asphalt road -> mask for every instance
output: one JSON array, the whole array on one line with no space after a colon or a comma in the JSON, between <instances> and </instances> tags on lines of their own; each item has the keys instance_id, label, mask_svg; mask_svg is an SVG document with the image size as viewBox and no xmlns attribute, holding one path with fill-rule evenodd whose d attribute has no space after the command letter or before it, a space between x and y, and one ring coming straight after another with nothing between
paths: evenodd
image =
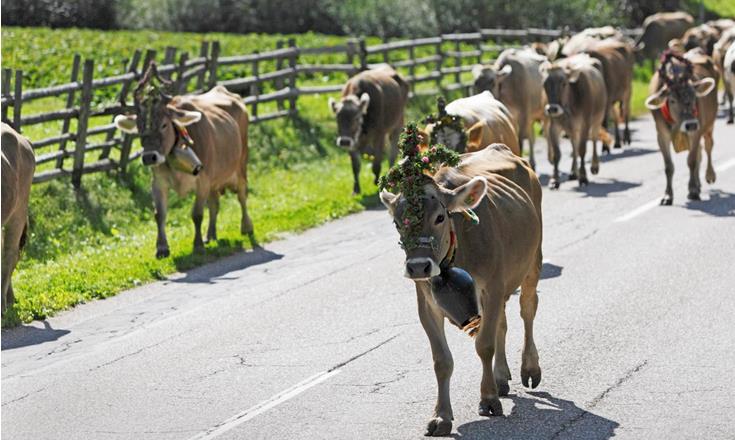
<instances>
[{"instance_id":1,"label":"asphalt road","mask_svg":"<svg viewBox=\"0 0 735 440\"><path fill-rule=\"evenodd\" d=\"M418 321L413 284L402 276L402 252L387 212L376 208L268 245L267 250L236 255L200 269L77 308L50 320L2 332L2 435L4 439L420 439L434 406L436 388L428 342ZM453 327L447 331L455 362L452 389L455 438L480 439L735 438L735 324L735 128L718 119L715 135L716 185L704 185L703 202L686 202L687 171L685 155L675 155L674 207L656 206L664 188L663 166L650 117L634 123L634 145L604 157L600 174L584 189L565 181L559 191L544 190L544 269L535 334L544 376L540 386L531 392L520 385L521 324L517 295L508 304L508 356L513 378L510 396L502 399L505 417L478 417L480 365L471 340ZM549 167L540 141L537 152L543 181L548 181ZM565 142L563 170L569 170L568 146Z\"/></svg>"}]
</instances>

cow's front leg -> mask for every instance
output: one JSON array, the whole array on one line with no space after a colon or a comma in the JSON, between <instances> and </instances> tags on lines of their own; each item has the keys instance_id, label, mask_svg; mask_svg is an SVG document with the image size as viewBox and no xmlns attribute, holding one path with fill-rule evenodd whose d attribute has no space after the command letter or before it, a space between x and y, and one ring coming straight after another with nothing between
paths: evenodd
<instances>
[{"instance_id":1,"label":"cow's front leg","mask_svg":"<svg viewBox=\"0 0 735 440\"><path fill-rule=\"evenodd\" d=\"M403 122L391 132L389 139L389 165L392 167L394 164L398 155L398 144L400 136L402 130Z\"/></svg>"},{"instance_id":2,"label":"cow's front leg","mask_svg":"<svg viewBox=\"0 0 735 440\"><path fill-rule=\"evenodd\" d=\"M194 230L195 234L193 246L195 253L204 253L204 244L201 232L201 226L203 219L204 207L207 202L208 189L205 190L200 186L197 190L192 211L192 218L194 225Z\"/></svg>"},{"instance_id":3,"label":"cow's front leg","mask_svg":"<svg viewBox=\"0 0 735 440\"><path fill-rule=\"evenodd\" d=\"M155 216L157 227L156 258L164 258L169 256L170 254L165 228L167 212L167 205L168 187L162 181L154 177L152 188L152 193L154 201L155 212Z\"/></svg>"},{"instance_id":4,"label":"cow's front leg","mask_svg":"<svg viewBox=\"0 0 735 440\"><path fill-rule=\"evenodd\" d=\"M578 137L577 146L575 149L579 155L579 180L578 182L579 186L586 186L589 182L587 177L586 166L586 154L587 134L589 130L585 127L581 132Z\"/></svg>"},{"instance_id":5,"label":"cow's front leg","mask_svg":"<svg viewBox=\"0 0 735 440\"><path fill-rule=\"evenodd\" d=\"M559 143L559 132L556 124L552 123L547 127L547 138L548 158L553 167L553 174L548 186L552 189L558 189L560 185L559 166L560 156L561 158Z\"/></svg>"},{"instance_id":6,"label":"cow's front leg","mask_svg":"<svg viewBox=\"0 0 735 440\"><path fill-rule=\"evenodd\" d=\"M528 123L526 130L526 139L528 140L529 150L529 162L534 172L536 169L535 153L534 149L535 141L535 135L534 131L533 120ZM518 145L522 145L522 141L521 143Z\"/></svg>"},{"instance_id":7,"label":"cow's front leg","mask_svg":"<svg viewBox=\"0 0 735 440\"><path fill-rule=\"evenodd\" d=\"M701 155L700 134L696 134L690 136L690 148L687 159L687 163L690 171L690 177L688 187L688 200L701 200L700 194L701 190L701 185L699 176L699 172L701 160Z\"/></svg>"},{"instance_id":8,"label":"cow's front leg","mask_svg":"<svg viewBox=\"0 0 735 440\"><path fill-rule=\"evenodd\" d=\"M536 388L539 384L541 380L541 369L539 363L539 358L533 335L533 326L538 304L537 287L540 275L542 265L541 260L541 251L539 250L537 256L537 262L527 275L521 286L520 306L521 314L524 324L524 343L522 355L521 376L523 385L527 387Z\"/></svg>"},{"instance_id":9,"label":"cow's front leg","mask_svg":"<svg viewBox=\"0 0 735 440\"><path fill-rule=\"evenodd\" d=\"M670 146L671 139L669 131L661 127L657 127L657 138L660 150L663 157L665 166L666 186L665 193L660 202L661 205L669 206L673 204L673 194L672 183L674 171L674 165L672 160Z\"/></svg>"},{"instance_id":10,"label":"cow's front leg","mask_svg":"<svg viewBox=\"0 0 735 440\"><path fill-rule=\"evenodd\" d=\"M727 93L726 91L727 99L727 100L729 104L728 115L727 124L733 124L735 121L735 115L733 107L733 98L734 100L733 94L728 91Z\"/></svg>"},{"instance_id":11,"label":"cow's front leg","mask_svg":"<svg viewBox=\"0 0 735 440\"><path fill-rule=\"evenodd\" d=\"M578 148L580 143L576 140L579 139L579 135L572 131L567 131L568 136L572 147L572 162L569 176L569 180L578 180L578 160L579 152Z\"/></svg>"},{"instance_id":12,"label":"cow's front leg","mask_svg":"<svg viewBox=\"0 0 735 440\"><path fill-rule=\"evenodd\" d=\"M450 398L450 381L453 369L453 359L445 338L444 327L444 316L435 304L427 282L416 283L419 317L430 343L438 389L438 395L433 415L428 422L425 435L434 436L444 436L450 434L452 427L453 413Z\"/></svg>"},{"instance_id":13,"label":"cow's front leg","mask_svg":"<svg viewBox=\"0 0 735 440\"><path fill-rule=\"evenodd\" d=\"M484 285L480 291L482 308L482 319L479 332L476 337L475 344L476 351L481 360L483 370L481 384L481 398L478 411L480 416L503 415L503 409L499 397L498 390L493 371L493 359L496 347L496 337L501 309L505 296L501 289L497 287L486 288Z\"/></svg>"},{"instance_id":14,"label":"cow's front leg","mask_svg":"<svg viewBox=\"0 0 735 440\"><path fill-rule=\"evenodd\" d=\"M708 184L713 184L716 180L716 174L712 164L712 160L713 138L711 130L710 132L704 134L704 142L705 150L707 154L707 164L706 173L705 177Z\"/></svg>"},{"instance_id":15,"label":"cow's front leg","mask_svg":"<svg viewBox=\"0 0 735 440\"><path fill-rule=\"evenodd\" d=\"M507 396L509 392L509 381L512 379L509 367L507 362L506 351L507 322L506 317L505 304L503 303L499 318L499 324L496 336L496 348L493 372L498 390L499 396Z\"/></svg>"},{"instance_id":16,"label":"cow's front leg","mask_svg":"<svg viewBox=\"0 0 735 440\"><path fill-rule=\"evenodd\" d=\"M209 218L206 241L209 242L215 242L217 239L216 226L216 222L219 209L220 206L219 201L219 193L216 191L211 191L207 200L207 203L209 211Z\"/></svg>"},{"instance_id":17,"label":"cow's front leg","mask_svg":"<svg viewBox=\"0 0 735 440\"><path fill-rule=\"evenodd\" d=\"M360 189L359 176L361 164L360 161L360 153L357 151L351 151L350 154L352 168L354 181L353 190L353 195L360 194L361 190Z\"/></svg>"}]
</instances>

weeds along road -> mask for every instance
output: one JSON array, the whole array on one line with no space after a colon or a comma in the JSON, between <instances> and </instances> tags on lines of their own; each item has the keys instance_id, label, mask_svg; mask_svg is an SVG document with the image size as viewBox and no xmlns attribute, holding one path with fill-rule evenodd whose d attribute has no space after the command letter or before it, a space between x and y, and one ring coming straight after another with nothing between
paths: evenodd
<instances>
[{"instance_id":1,"label":"weeds along road","mask_svg":"<svg viewBox=\"0 0 735 440\"><path fill-rule=\"evenodd\" d=\"M8 439L419 439L433 410L436 388L428 342L418 321L413 284L402 277L403 254L386 211L376 208L269 245L265 251L241 254L179 276L83 306L50 320L2 332L2 436ZM656 206L666 183L650 116L634 124L634 145L604 157L600 173L587 188L578 189L576 182L564 182L557 193L544 189L544 268L535 333L544 377L534 391L522 389L519 372L522 331L517 295L508 303L508 355L513 377L510 396L502 399L506 416L488 419L477 416L481 368L471 339L452 327L447 331L455 362L452 388L455 439L498 439L717 438L733 438L735 401L730 378L735 377L735 269L735 128L717 120L714 149L718 183L703 186L703 202L686 202L688 172L685 155L675 155L674 207ZM536 143L543 183L550 172L542 142ZM565 140L563 170L569 170L569 147Z\"/></svg>"}]
</instances>

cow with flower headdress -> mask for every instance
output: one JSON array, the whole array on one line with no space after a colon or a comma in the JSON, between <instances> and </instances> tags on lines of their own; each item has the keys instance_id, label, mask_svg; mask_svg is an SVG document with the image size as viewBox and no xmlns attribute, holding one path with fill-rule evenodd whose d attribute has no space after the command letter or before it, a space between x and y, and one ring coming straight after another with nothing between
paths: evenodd
<instances>
[{"instance_id":1,"label":"cow with flower headdress","mask_svg":"<svg viewBox=\"0 0 735 440\"><path fill-rule=\"evenodd\" d=\"M712 164L713 132L717 111L717 97L715 86L719 78L716 66L711 58L698 49L693 49L683 55L669 48L662 55L659 69L651 79L649 96L646 101L646 106L651 110L656 126L658 142L665 163L666 185L665 193L661 201L661 205L671 205L673 201L672 179L674 170L670 147L672 143L676 153L688 151L688 163L690 174L688 189L688 200L700 200L701 185L699 175L701 159L701 139L707 154L706 182L715 183L716 175Z\"/></svg>"},{"instance_id":2,"label":"cow with flower headdress","mask_svg":"<svg viewBox=\"0 0 735 440\"><path fill-rule=\"evenodd\" d=\"M154 62L146 71L134 92L134 114L117 115L115 122L118 128L126 133L139 133L143 150L141 157L143 164L153 168L152 190L158 231L156 257L163 258L169 256L169 247L165 230L168 189L173 188L180 196L192 192L196 194L192 215L195 230L194 251L201 252L204 248L201 229L205 204L209 209L209 223L207 231L207 241L216 240L216 221L219 208L219 197L228 189L237 194L242 213L241 232L248 235L252 244L256 244L251 220L247 210L248 112L240 97L228 91L223 86L217 86L206 93L174 96L171 83L159 77Z\"/></svg>"},{"instance_id":3,"label":"cow with flower headdress","mask_svg":"<svg viewBox=\"0 0 735 440\"><path fill-rule=\"evenodd\" d=\"M482 363L479 414L483 416L503 415L500 397L508 394L511 375L505 352L506 321L505 304L517 287L521 287L520 303L525 332L520 378L525 386L537 387L541 379L538 355L533 336L533 326L538 300L536 289L542 266L541 243L542 239L541 184L528 163L502 144L493 144L479 151L460 155L444 146L427 142L413 123L405 128L400 145L403 159L382 178L380 198L394 220L406 257L404 265L405 276L414 281L417 294L419 318L430 342L438 388L438 396L434 412L427 425L426 435L446 435L451 432L453 416L449 393L453 362L444 333L444 318L475 337L475 347Z\"/></svg>"}]
</instances>

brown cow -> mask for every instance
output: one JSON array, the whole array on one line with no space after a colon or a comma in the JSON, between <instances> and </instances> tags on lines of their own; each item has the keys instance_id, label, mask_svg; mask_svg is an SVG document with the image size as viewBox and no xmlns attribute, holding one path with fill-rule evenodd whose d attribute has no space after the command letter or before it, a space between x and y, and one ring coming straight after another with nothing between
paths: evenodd
<instances>
[{"instance_id":1,"label":"brown cow","mask_svg":"<svg viewBox=\"0 0 735 440\"><path fill-rule=\"evenodd\" d=\"M14 295L11 278L14 270L27 237L29 197L35 169L35 158L32 146L29 140L19 134L8 125L4 123L0 123L2 158L1 178L2 182L1 192L2 230L2 306L3 312L14 303Z\"/></svg>"},{"instance_id":2,"label":"brown cow","mask_svg":"<svg viewBox=\"0 0 735 440\"><path fill-rule=\"evenodd\" d=\"M668 42L672 39L681 37L687 30L693 26L694 20L692 16L685 12L660 12L652 15L646 18L643 24L643 32L636 42L636 53L639 61L645 59L655 60L660 54L664 50L668 47Z\"/></svg>"},{"instance_id":3,"label":"brown cow","mask_svg":"<svg viewBox=\"0 0 735 440\"><path fill-rule=\"evenodd\" d=\"M709 56L713 55L714 46L720 37L720 33L717 28L715 28L706 24L703 24L698 26L688 29L681 38L681 40L685 50L690 50L699 47Z\"/></svg>"},{"instance_id":4,"label":"brown cow","mask_svg":"<svg viewBox=\"0 0 735 440\"><path fill-rule=\"evenodd\" d=\"M143 148L142 161L144 165L153 166L153 180L152 187L158 231L156 257L163 258L170 254L165 229L168 191L171 186L180 196L194 191L196 195L192 215L194 226L194 251L201 252L204 248L201 231L205 203L209 209L209 223L207 231L207 240L216 240L216 220L219 208L219 197L227 189L237 193L242 212L241 232L248 235L252 245L256 245L252 222L247 212L248 112L240 97L217 85L205 94L193 95L170 96L164 93L169 84L158 77L155 64L152 64L134 92L136 114L118 115L115 119L116 126L127 133L140 133ZM201 162L201 167L195 167L188 172L182 171L175 166L176 149L190 149Z\"/></svg>"},{"instance_id":5,"label":"brown cow","mask_svg":"<svg viewBox=\"0 0 735 440\"><path fill-rule=\"evenodd\" d=\"M505 145L495 144L477 152L463 154L457 167L444 167L424 185L423 210L420 242L438 244L406 249L405 275L415 281L419 317L430 343L438 387L438 396L434 412L427 426L426 435L441 436L451 433L453 414L449 393L453 361L444 333L445 312L437 305L431 292L429 277L438 273L441 265L453 251L455 265L467 271L475 281L481 316L480 328L475 340L476 351L482 362L479 414L483 416L502 415L503 409L499 397L508 395L511 376L506 357L505 343L507 327L504 304L520 284L521 289L520 304L525 333L520 377L525 386L537 387L542 377L538 355L533 336L533 325L538 303L537 289L542 263L542 233L541 186L534 172L525 161L514 155ZM404 195L381 191L381 199L396 222L402 222L407 203ZM479 219L478 225L469 221L459 212L472 208Z\"/></svg>"},{"instance_id":6,"label":"brown cow","mask_svg":"<svg viewBox=\"0 0 735 440\"><path fill-rule=\"evenodd\" d=\"M585 161L587 139L593 139L593 152L591 170L596 175L600 167L596 144L601 131L607 103L606 88L599 61L586 54L577 54L542 67L543 83L549 103L544 111L551 118L547 134L549 158L554 167L553 176L550 182L551 189L557 189L560 183L558 165L560 159L559 140L560 131L564 131L570 138L573 148L573 160L570 180L577 179L577 157L580 161L578 178L580 186L588 184Z\"/></svg>"},{"instance_id":7,"label":"brown cow","mask_svg":"<svg viewBox=\"0 0 735 440\"><path fill-rule=\"evenodd\" d=\"M473 69L474 84L475 94L486 90L490 91L497 99L507 106L518 125L518 144L522 154L524 138L528 140L530 165L535 169L535 157L534 153L535 133L533 127L535 120L543 123L546 98L543 88L540 66L547 61L545 57L538 54L531 48L509 49L502 52L493 65L476 65Z\"/></svg>"},{"instance_id":8,"label":"brown cow","mask_svg":"<svg viewBox=\"0 0 735 440\"><path fill-rule=\"evenodd\" d=\"M727 123L732 124L734 120L733 101L734 97L732 92L733 88L733 84L731 84L731 75L728 75L728 71L725 66L725 60L726 54L735 41L735 27L733 27L723 31L721 37L715 45L713 51L713 59L719 70L723 80L724 90L722 102L727 101L729 105L728 112L728 118Z\"/></svg>"},{"instance_id":9,"label":"brown cow","mask_svg":"<svg viewBox=\"0 0 735 440\"><path fill-rule=\"evenodd\" d=\"M359 175L360 169L360 156L365 153L373 156L372 169L377 183L380 172L385 146L386 135L390 136L389 164L393 164L397 155L397 147L398 137L403 126L405 108L408 98L409 87L404 79L394 70L388 66L362 72L350 78L343 88L340 101L329 98L329 107L336 116L338 128L337 145L349 151L354 178L353 194L360 193Z\"/></svg>"},{"instance_id":10,"label":"brown cow","mask_svg":"<svg viewBox=\"0 0 735 440\"><path fill-rule=\"evenodd\" d=\"M598 28L587 28L572 36L562 44L561 53L561 57L568 57L585 51L591 46L604 39L612 39L621 42L629 42L626 36L619 30L611 26L606 26Z\"/></svg>"},{"instance_id":11,"label":"brown cow","mask_svg":"<svg viewBox=\"0 0 735 440\"><path fill-rule=\"evenodd\" d=\"M661 205L672 205L673 199L672 180L674 169L669 145L673 142L676 151L688 150L688 163L690 174L688 199L693 200L700 200L701 185L699 177L699 171L701 159L701 146L700 141L703 136L708 158L706 177L707 183L714 183L716 176L712 164L713 130L717 112L717 97L715 87L718 77L718 72L712 59L698 50L692 50L682 56L670 51L664 53L662 64L651 80L650 87L651 94L646 101L646 105L651 111L655 121L659 146L665 162L666 186L665 194L661 201Z\"/></svg>"},{"instance_id":12,"label":"brown cow","mask_svg":"<svg viewBox=\"0 0 735 440\"><path fill-rule=\"evenodd\" d=\"M628 43L613 39L607 39L593 43L584 52L601 62L607 95L607 109L604 124L605 128L609 120L612 116L615 139L614 148L621 148L621 139L616 116L615 103L619 104L620 116L624 119L625 125L623 136L623 141L629 145L631 141L629 128L630 108L631 101L633 73L635 60L633 47Z\"/></svg>"},{"instance_id":13,"label":"brown cow","mask_svg":"<svg viewBox=\"0 0 735 440\"><path fill-rule=\"evenodd\" d=\"M518 140L517 129L509 110L488 91L470 97L457 99L442 108L440 103L438 120L428 123L424 130L431 139L431 143L442 144L460 153L477 151L493 143L505 143L516 155L520 155ZM453 121L453 117L460 118L464 134L456 128L452 122L444 123L447 116ZM466 145L461 145L464 138Z\"/></svg>"}]
</instances>

